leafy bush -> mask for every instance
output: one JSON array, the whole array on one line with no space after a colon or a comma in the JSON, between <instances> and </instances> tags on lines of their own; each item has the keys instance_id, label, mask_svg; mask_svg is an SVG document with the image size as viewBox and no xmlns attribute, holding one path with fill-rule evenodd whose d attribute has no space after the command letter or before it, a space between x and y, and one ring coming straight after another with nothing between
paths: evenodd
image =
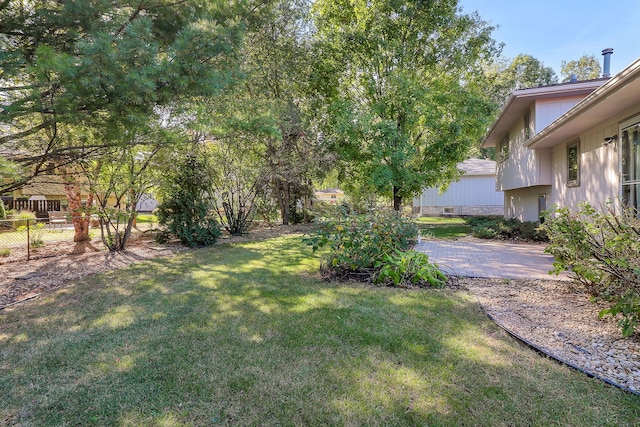
<instances>
[{"instance_id":1,"label":"leafy bush","mask_svg":"<svg viewBox=\"0 0 640 427\"><path fill-rule=\"evenodd\" d=\"M183 244L191 247L213 245L221 235L219 223L214 217L213 208L214 204L211 197L214 193L212 189L211 177L208 168L208 163L202 153L195 151L187 155L176 164L175 172L168 176L164 190L164 197L157 210L157 216L160 224L167 227L169 232L179 238Z\"/></svg>"},{"instance_id":2,"label":"leafy bush","mask_svg":"<svg viewBox=\"0 0 640 427\"><path fill-rule=\"evenodd\" d=\"M477 217L470 217L465 220L472 228L472 236L485 239L511 239L535 241L548 241L548 237L544 229L540 227L534 222L523 222L513 218L507 218L492 216L481 216Z\"/></svg>"},{"instance_id":3,"label":"leafy bush","mask_svg":"<svg viewBox=\"0 0 640 427\"><path fill-rule=\"evenodd\" d=\"M566 269L572 272L575 280L584 284L592 295L614 302L611 308L601 311L600 316L621 314L622 318L619 323L625 336L631 335L640 318L640 221L634 208L617 208L608 203L599 212L589 204L585 203L580 206L580 211L573 211L566 208L557 209L549 214L544 226L549 235L551 243L545 251L555 257L554 268L557 273Z\"/></svg>"},{"instance_id":4,"label":"leafy bush","mask_svg":"<svg viewBox=\"0 0 640 427\"><path fill-rule=\"evenodd\" d=\"M437 265L429 262L428 255L411 250L404 252L397 250L392 254L386 255L383 261L377 264L380 269L377 273L374 280L375 283L391 284L395 286L409 286L413 285L422 286L442 287L446 284L447 278L439 269Z\"/></svg>"},{"instance_id":5,"label":"leafy bush","mask_svg":"<svg viewBox=\"0 0 640 427\"><path fill-rule=\"evenodd\" d=\"M3 248L0 248L0 257L6 257L10 256L11 252L11 249L7 247Z\"/></svg>"},{"instance_id":6,"label":"leafy bush","mask_svg":"<svg viewBox=\"0 0 640 427\"><path fill-rule=\"evenodd\" d=\"M391 254L396 250L404 250L408 248L412 239L417 237L417 228L412 221L394 212L386 211L379 211L366 214L353 214L343 211L337 216L319 223L319 229L313 234L305 238L305 242L315 251L328 245L330 252L325 259L330 268L351 270L355 271L359 269L373 268L387 256Z\"/></svg>"},{"instance_id":7,"label":"leafy bush","mask_svg":"<svg viewBox=\"0 0 640 427\"><path fill-rule=\"evenodd\" d=\"M17 211L12 216L13 222L13 226L17 231L21 227L26 227L28 223L34 224L36 220L36 216L34 212L28 211Z\"/></svg>"},{"instance_id":8,"label":"leafy bush","mask_svg":"<svg viewBox=\"0 0 640 427\"><path fill-rule=\"evenodd\" d=\"M42 236L43 232L44 224L40 223L31 222L28 226L24 225L17 227L17 232L27 232L27 228L29 230L30 238L30 247L33 249L41 248L45 246L45 243Z\"/></svg>"}]
</instances>

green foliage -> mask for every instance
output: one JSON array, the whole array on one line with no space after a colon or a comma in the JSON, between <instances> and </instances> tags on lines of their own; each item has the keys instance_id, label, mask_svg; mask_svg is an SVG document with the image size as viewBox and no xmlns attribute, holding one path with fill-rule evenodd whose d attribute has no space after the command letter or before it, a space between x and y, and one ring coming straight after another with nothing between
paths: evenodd
<instances>
[{"instance_id":1,"label":"green foliage","mask_svg":"<svg viewBox=\"0 0 640 427\"><path fill-rule=\"evenodd\" d=\"M635 329L640 323L640 297L637 292L632 292L630 291L621 296L617 297L616 302L610 308L604 309L599 312L599 318L602 318L608 315L615 317L619 314L621 315L621 319L619 320L618 324L621 329L623 337L628 337L634 334Z\"/></svg>"},{"instance_id":2,"label":"green foliage","mask_svg":"<svg viewBox=\"0 0 640 427\"><path fill-rule=\"evenodd\" d=\"M437 265L429 262L428 255L411 250L405 251L396 250L392 253L385 256L382 262L379 262L376 266L380 268L374 279L375 283L389 284L402 287L412 286L442 287L446 285L447 279L445 275L441 272Z\"/></svg>"},{"instance_id":3,"label":"green foliage","mask_svg":"<svg viewBox=\"0 0 640 427\"><path fill-rule=\"evenodd\" d=\"M160 225L166 226L170 233L180 239L183 244L191 247L213 245L221 235L220 228L213 211L214 203L212 199L213 192L211 182L211 175L206 158L198 147L194 146L192 152L179 159L174 171L168 176L163 189L163 198L157 210L157 215Z\"/></svg>"},{"instance_id":4,"label":"green foliage","mask_svg":"<svg viewBox=\"0 0 640 427\"><path fill-rule=\"evenodd\" d=\"M465 220L471 227L473 237L485 239L508 239L534 241L549 241L544 229L534 222L524 222L514 218L507 219L502 217L486 216L480 216L476 217L470 217Z\"/></svg>"},{"instance_id":5,"label":"green foliage","mask_svg":"<svg viewBox=\"0 0 640 427\"><path fill-rule=\"evenodd\" d=\"M0 220L2 220L6 219L7 214L6 213L6 209L3 201L1 199L0 202Z\"/></svg>"},{"instance_id":6,"label":"green foliage","mask_svg":"<svg viewBox=\"0 0 640 427\"><path fill-rule=\"evenodd\" d=\"M166 108L179 110L182 105L195 97L214 95L237 82L237 50L240 44L243 25L238 17L244 14L240 7L215 7L229 3L222 0L203 2L189 2L161 0L136 4L126 1L97 1L71 0L63 2L36 0L32 2L12 1L2 3L2 25L0 29L0 67L3 83L0 93L3 102L3 113L0 117L3 133L0 144L9 143L29 153L21 161L31 175L48 172L50 160L88 158L102 148L121 144L125 136L167 119ZM0 177L9 177L9 181L0 180L0 190L25 183L14 177L19 170L0 163Z\"/></svg>"},{"instance_id":7,"label":"green foliage","mask_svg":"<svg viewBox=\"0 0 640 427\"><path fill-rule=\"evenodd\" d=\"M460 175L455 165L462 161L490 123L493 106L484 95L485 75L479 64L497 55L497 49L490 35L492 29L475 15L460 14L455 1L430 2L406 0L377 2L317 0L312 4L321 52L327 52L317 70L323 82L323 94L327 99L323 137L337 153L348 193L369 193L393 199L395 209L399 211L403 199L409 199L425 187L445 185Z\"/></svg>"},{"instance_id":8,"label":"green foliage","mask_svg":"<svg viewBox=\"0 0 640 427\"><path fill-rule=\"evenodd\" d=\"M395 212L383 211L375 211L367 214L354 214L343 212L338 216L319 223L319 229L313 234L305 238L305 243L311 246L314 252L326 246L329 250L329 254L324 257L329 268L355 271L361 269L374 268L388 256L392 254L397 250L404 250L408 248L411 242L417 235L417 228L413 222Z\"/></svg>"},{"instance_id":9,"label":"green foliage","mask_svg":"<svg viewBox=\"0 0 640 427\"><path fill-rule=\"evenodd\" d=\"M0 257L7 257L11 255L11 249L7 247L2 247L4 248L0 248Z\"/></svg>"},{"instance_id":10,"label":"green foliage","mask_svg":"<svg viewBox=\"0 0 640 427\"><path fill-rule=\"evenodd\" d=\"M637 212L634 208L618 207L608 204L598 210L584 202L576 212L564 207L550 212L544 226L550 237L551 243L545 251L555 257L554 267L556 272L570 270L576 280L584 284L593 295L614 302L611 308L602 311L599 315L622 315L620 325L625 336L632 334L640 318L640 220Z\"/></svg>"},{"instance_id":11,"label":"green foliage","mask_svg":"<svg viewBox=\"0 0 640 427\"><path fill-rule=\"evenodd\" d=\"M11 216L13 220L12 222L13 226L17 231L24 227L26 229L27 225L35 223L36 219L35 213L30 211L18 211Z\"/></svg>"},{"instance_id":12,"label":"green foliage","mask_svg":"<svg viewBox=\"0 0 640 427\"><path fill-rule=\"evenodd\" d=\"M487 87L487 93L497 106L503 105L509 98L513 91L521 89L529 88L557 83L558 79L554 71L551 67L547 67L537 59L527 54L521 54L509 61L504 59L487 69L487 74L492 81L491 85Z\"/></svg>"},{"instance_id":13,"label":"green foliage","mask_svg":"<svg viewBox=\"0 0 640 427\"><path fill-rule=\"evenodd\" d=\"M26 219L27 225L20 225L16 227L16 231L24 233L29 232L30 243L30 247L33 249L44 247L45 245L42 235L43 233L44 223L36 223L34 220Z\"/></svg>"},{"instance_id":14,"label":"green foliage","mask_svg":"<svg viewBox=\"0 0 640 427\"><path fill-rule=\"evenodd\" d=\"M599 62L594 55L584 55L577 60L568 61L561 61L561 74L563 78L562 82L569 82L571 78L572 74L574 74L578 80L586 80L599 78L602 70Z\"/></svg>"}]
</instances>

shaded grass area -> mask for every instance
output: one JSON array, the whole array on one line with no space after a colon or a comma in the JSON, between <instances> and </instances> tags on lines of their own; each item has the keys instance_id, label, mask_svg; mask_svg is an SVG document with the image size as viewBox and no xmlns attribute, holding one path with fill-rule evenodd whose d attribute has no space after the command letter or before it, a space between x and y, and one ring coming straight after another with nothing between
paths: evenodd
<instances>
[{"instance_id":1,"label":"shaded grass area","mask_svg":"<svg viewBox=\"0 0 640 427\"><path fill-rule=\"evenodd\" d=\"M400 425L634 425L640 415L640 399L547 360L511 339L488 320L471 296L463 292L377 288L354 283L326 283L317 278L318 261L295 235L265 241L232 245L225 244L139 264L91 278L41 300L0 312L0 420L3 425L155 425L170 426L193 425Z\"/></svg>"}]
</instances>

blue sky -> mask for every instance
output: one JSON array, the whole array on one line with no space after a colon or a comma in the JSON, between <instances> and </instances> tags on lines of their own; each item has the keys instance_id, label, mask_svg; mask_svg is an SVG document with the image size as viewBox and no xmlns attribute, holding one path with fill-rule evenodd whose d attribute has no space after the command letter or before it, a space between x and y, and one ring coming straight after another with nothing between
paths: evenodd
<instances>
[{"instance_id":1,"label":"blue sky","mask_svg":"<svg viewBox=\"0 0 640 427\"><path fill-rule=\"evenodd\" d=\"M521 53L529 54L555 70L559 78L562 59L568 61L578 59L584 54L594 55L603 65L601 51L606 48L613 48L614 52L611 58L611 73L615 74L640 57L640 0L537 0L526 2L514 0L459 0L459 5L465 13L477 11L483 19L493 26L500 26L493 33L493 37L496 41L505 43L503 55L511 59Z\"/></svg>"}]
</instances>

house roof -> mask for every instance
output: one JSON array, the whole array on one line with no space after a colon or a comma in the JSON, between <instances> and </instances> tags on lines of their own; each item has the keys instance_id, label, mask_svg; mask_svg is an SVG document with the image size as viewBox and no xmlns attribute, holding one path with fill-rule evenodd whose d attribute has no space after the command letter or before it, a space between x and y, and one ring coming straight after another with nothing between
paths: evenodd
<instances>
[{"instance_id":1,"label":"house roof","mask_svg":"<svg viewBox=\"0 0 640 427\"><path fill-rule=\"evenodd\" d=\"M595 90L580 102L545 128L528 140L526 144L529 148L538 148L551 147L565 142L606 119L614 117L634 106L640 106L640 58Z\"/></svg>"},{"instance_id":2,"label":"house roof","mask_svg":"<svg viewBox=\"0 0 640 427\"><path fill-rule=\"evenodd\" d=\"M341 190L337 188L330 188L332 189L315 190L314 193L319 194L335 194L339 195L344 194L344 191Z\"/></svg>"},{"instance_id":3,"label":"house roof","mask_svg":"<svg viewBox=\"0 0 640 427\"><path fill-rule=\"evenodd\" d=\"M30 183L21 188L18 192L19 193L26 196L40 195L49 196L65 196L63 178L57 175L39 175L33 179Z\"/></svg>"},{"instance_id":4,"label":"house roof","mask_svg":"<svg viewBox=\"0 0 640 427\"><path fill-rule=\"evenodd\" d=\"M490 175L492 176L496 174L496 162L492 160L484 159L469 159L457 164L458 169L464 172L464 176L475 176Z\"/></svg>"},{"instance_id":5,"label":"house roof","mask_svg":"<svg viewBox=\"0 0 640 427\"><path fill-rule=\"evenodd\" d=\"M516 121L521 119L534 101L540 99L568 97L569 96L586 96L607 82L608 78L597 79L557 84L517 90L512 93L500 112L497 118L489 129L482 143L484 147L495 147L499 142L509 131Z\"/></svg>"}]
</instances>

